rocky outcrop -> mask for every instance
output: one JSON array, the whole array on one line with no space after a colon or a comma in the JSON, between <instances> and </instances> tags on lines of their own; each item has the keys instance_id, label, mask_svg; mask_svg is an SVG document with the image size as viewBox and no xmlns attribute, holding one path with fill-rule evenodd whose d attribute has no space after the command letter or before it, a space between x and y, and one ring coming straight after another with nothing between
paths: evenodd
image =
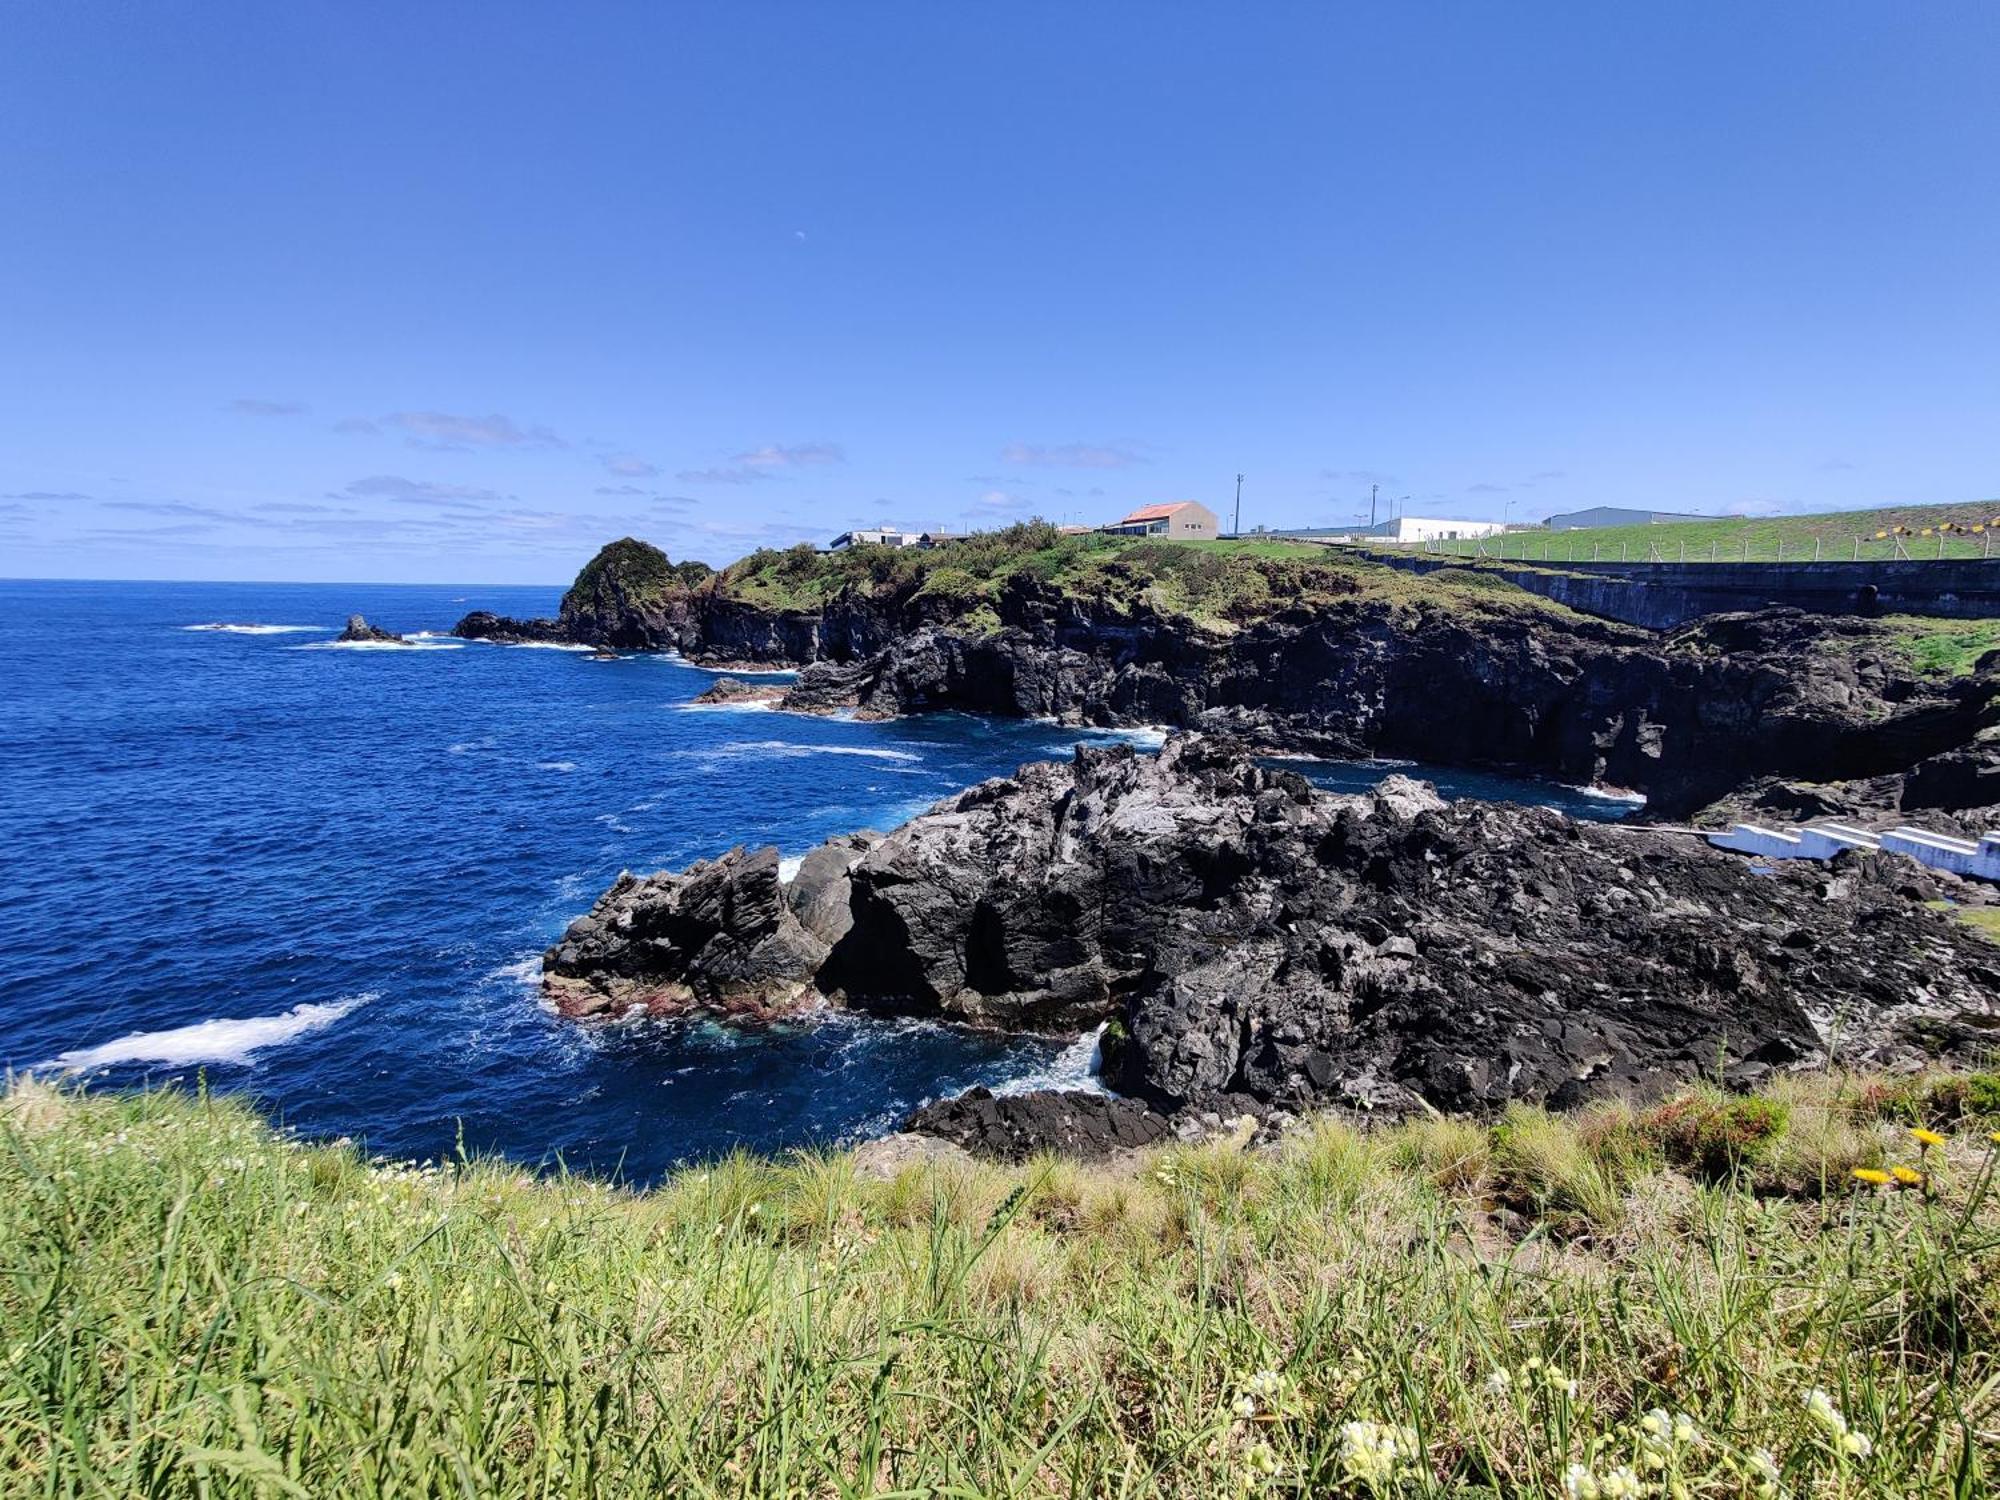
<instances>
[{"instance_id":1,"label":"rocky outcrop","mask_svg":"<svg viewBox=\"0 0 2000 1500\"><path fill-rule=\"evenodd\" d=\"M558 619L514 619L479 610L465 616L452 631L462 638L515 642L558 642L637 650L667 649L682 644L690 635L691 590L713 573L706 564L695 562L672 563L662 550L629 536L607 544L586 564L562 599Z\"/></svg>"},{"instance_id":2,"label":"rocky outcrop","mask_svg":"<svg viewBox=\"0 0 2000 1500\"><path fill-rule=\"evenodd\" d=\"M1106 1021L1105 1080L1162 1112L1237 1095L1287 1108L1490 1111L1515 1098L1566 1105L1602 1095L1649 1095L1704 1074L1741 1082L1826 1059L1893 1064L1942 1046L1989 1046L2000 1000L2000 953L1925 903L1937 893L1924 872L1893 856L1843 856L1831 866L1788 864L1768 874L1689 835L1574 822L1547 810L1438 799L1427 786L1394 777L1368 796L1330 796L1224 742L1182 735L1156 757L1081 747L1072 762L1034 764L946 801L889 835L828 845L810 897L778 889L774 855L733 855L680 876L626 877L549 955L550 975L616 997L824 997L851 1007L1013 1029L1078 1029Z\"/></svg>"},{"instance_id":3,"label":"rocky outcrop","mask_svg":"<svg viewBox=\"0 0 2000 1500\"><path fill-rule=\"evenodd\" d=\"M402 636L372 625L359 613L350 615L343 630L336 638L336 642L351 644L408 644Z\"/></svg>"},{"instance_id":4,"label":"rocky outcrop","mask_svg":"<svg viewBox=\"0 0 2000 1500\"><path fill-rule=\"evenodd\" d=\"M696 704L713 705L739 705L762 704L776 706L784 702L790 690L787 685L768 682L750 682L736 677L724 676L717 679L693 700Z\"/></svg>"},{"instance_id":5,"label":"rocky outcrop","mask_svg":"<svg viewBox=\"0 0 2000 1500\"><path fill-rule=\"evenodd\" d=\"M903 1131L948 1142L979 1158L1018 1162L1044 1152L1080 1159L1096 1160L1162 1143L1174 1137L1172 1121L1135 1101L1083 1090L1040 1091L1000 1096L983 1087L919 1108L900 1126Z\"/></svg>"},{"instance_id":6,"label":"rocky outcrop","mask_svg":"<svg viewBox=\"0 0 2000 1500\"><path fill-rule=\"evenodd\" d=\"M640 1008L659 1016L703 1009L745 1018L772 1017L813 998L811 976L852 924L844 903L846 870L870 847L872 835L857 835L823 844L809 855L789 887L781 880L777 851L733 849L718 859L698 862L684 871L639 877L626 872L543 956L543 990L562 1012L575 1017Z\"/></svg>"}]
</instances>

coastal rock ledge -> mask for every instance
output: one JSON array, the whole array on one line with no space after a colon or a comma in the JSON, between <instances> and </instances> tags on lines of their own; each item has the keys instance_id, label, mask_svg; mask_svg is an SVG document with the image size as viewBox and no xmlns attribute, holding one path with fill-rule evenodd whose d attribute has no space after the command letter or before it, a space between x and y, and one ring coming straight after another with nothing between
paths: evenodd
<instances>
[{"instance_id":1,"label":"coastal rock ledge","mask_svg":"<svg viewBox=\"0 0 2000 1500\"><path fill-rule=\"evenodd\" d=\"M677 873L622 877L545 957L545 986L565 1012L716 1010L764 1015L822 1001L868 1011L922 1015L1008 1030L1075 1031L1104 1022L1103 1081L1160 1112L1245 1099L1280 1107L1489 1112L1515 1099L1565 1106L1612 1094L1644 1099L1701 1075L1746 1085L1775 1070L1841 1061L1891 1066L1941 1052L1986 1049L2000 1033L2000 952L1928 903L1938 894L1917 865L1883 854L1761 869L1684 833L1573 821L1548 809L1440 799L1428 785L1396 776L1364 795L1327 794L1228 741L1183 734L1156 756L1080 746L1071 761L1035 763L946 800L889 835L850 835L817 848L786 883L775 850L737 851Z\"/></svg>"}]
</instances>

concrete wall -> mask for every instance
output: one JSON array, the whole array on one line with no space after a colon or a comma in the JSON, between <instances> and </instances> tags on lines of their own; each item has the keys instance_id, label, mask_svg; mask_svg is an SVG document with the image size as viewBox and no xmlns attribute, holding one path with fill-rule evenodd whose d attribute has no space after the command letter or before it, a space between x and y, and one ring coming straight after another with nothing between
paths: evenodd
<instances>
[{"instance_id":1,"label":"concrete wall","mask_svg":"<svg viewBox=\"0 0 2000 1500\"><path fill-rule=\"evenodd\" d=\"M1658 630L1670 629L1702 615L1783 605L1826 614L1904 613L1959 618L2000 618L2000 560L1785 563L1665 563L1565 562L1542 565L1513 562L1481 565L1522 587L1588 614ZM1467 561L1441 557L1382 555L1378 560L1416 572L1468 565Z\"/></svg>"}]
</instances>

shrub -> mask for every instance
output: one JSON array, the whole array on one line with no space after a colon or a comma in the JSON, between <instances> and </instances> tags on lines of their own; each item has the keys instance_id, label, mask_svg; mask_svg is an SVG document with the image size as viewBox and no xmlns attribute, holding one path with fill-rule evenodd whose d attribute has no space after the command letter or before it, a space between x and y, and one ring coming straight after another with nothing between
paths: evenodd
<instances>
[{"instance_id":1,"label":"shrub","mask_svg":"<svg viewBox=\"0 0 2000 1500\"><path fill-rule=\"evenodd\" d=\"M1778 1100L1754 1097L1735 1097L1704 1091L1675 1098L1649 1112L1640 1120L1642 1130L1661 1147L1668 1160L1711 1180L1729 1178L1760 1157L1786 1129L1789 1110Z\"/></svg>"}]
</instances>

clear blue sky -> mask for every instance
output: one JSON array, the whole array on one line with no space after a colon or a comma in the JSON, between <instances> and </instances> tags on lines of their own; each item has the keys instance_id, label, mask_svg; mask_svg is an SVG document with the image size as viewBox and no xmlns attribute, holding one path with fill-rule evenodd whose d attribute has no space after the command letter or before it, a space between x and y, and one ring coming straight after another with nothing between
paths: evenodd
<instances>
[{"instance_id":1,"label":"clear blue sky","mask_svg":"<svg viewBox=\"0 0 2000 1500\"><path fill-rule=\"evenodd\" d=\"M710 561L875 520L956 527L1037 515L1097 520L1160 498L1222 503L1245 471L1244 524L1350 520L1376 481L1414 514L1535 517L1589 503L1774 511L1993 497L2000 487L2000 8L1989 4L888 4L571 4L17 0L5 10L0 89L0 575L560 582L605 538L630 531Z\"/></svg>"}]
</instances>

